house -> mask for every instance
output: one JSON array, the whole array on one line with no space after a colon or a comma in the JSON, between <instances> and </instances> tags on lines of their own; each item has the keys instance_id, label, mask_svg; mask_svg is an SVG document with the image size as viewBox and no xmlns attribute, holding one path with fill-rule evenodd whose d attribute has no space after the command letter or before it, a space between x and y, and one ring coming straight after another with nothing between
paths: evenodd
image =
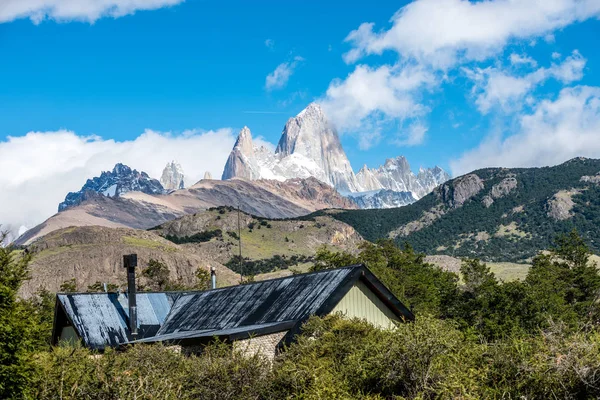
<instances>
[{"instance_id":1,"label":"house","mask_svg":"<svg viewBox=\"0 0 600 400\"><path fill-rule=\"evenodd\" d=\"M280 347L293 341L305 321L312 315L322 316L339 312L349 317L362 318L382 328L391 328L397 323L414 319L413 314L363 265L353 265L347 267L332 269L205 291L135 293L135 282L128 294L108 293L72 293L58 294L53 332L53 344L70 340L80 341L84 346L97 350L131 344L160 342L179 346L186 351L195 352L216 337L252 351L260 351L269 356L273 356Z\"/></svg>"}]
</instances>

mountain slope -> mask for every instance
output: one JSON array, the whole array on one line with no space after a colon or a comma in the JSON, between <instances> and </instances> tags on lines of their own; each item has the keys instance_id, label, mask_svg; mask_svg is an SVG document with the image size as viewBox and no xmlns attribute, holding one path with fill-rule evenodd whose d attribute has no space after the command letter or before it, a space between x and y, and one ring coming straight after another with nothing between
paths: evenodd
<instances>
[{"instance_id":1,"label":"mountain slope","mask_svg":"<svg viewBox=\"0 0 600 400\"><path fill-rule=\"evenodd\" d=\"M352 227L329 216L321 216L309 219L294 219L276 220L260 218L241 211L239 218L243 258L253 261L269 259L275 256L280 256L281 260L274 260L275 269L293 256L307 261L306 257L311 258L322 245L350 252L356 252L359 244L363 239ZM231 259L239 255L238 236L238 211L231 207L219 207L170 221L151 230L156 233L179 244L188 250L213 259L223 264L229 265L234 271L239 272L238 263L230 265ZM262 272L272 272L263 268ZM249 274L254 271L244 271Z\"/></svg>"},{"instance_id":2,"label":"mountain slope","mask_svg":"<svg viewBox=\"0 0 600 400\"><path fill-rule=\"evenodd\" d=\"M600 160L578 158L553 167L512 169L494 168L480 170L448 181L414 204L401 208L382 210L351 210L332 213L333 217L351 225L366 239L392 238L399 243L408 242L418 250L430 254L442 254L460 256L477 256L487 260L514 261L524 260L549 247L556 235L576 228L596 252L600 249Z\"/></svg>"},{"instance_id":3,"label":"mountain slope","mask_svg":"<svg viewBox=\"0 0 600 400\"><path fill-rule=\"evenodd\" d=\"M178 217L217 206L239 206L242 210L258 216L272 218L287 218L300 216L325 208L356 208L355 204L340 195L331 187L312 178L302 180L297 179L284 182L263 180L251 181L236 179L226 181L210 180L202 180L189 188L162 195L153 195L141 192L129 192L117 197L110 197L91 191L85 191L79 198L79 204L69 207L28 231L16 240L16 244L29 244L38 238L55 230L72 226L85 226L96 225L108 227L128 227L138 229L147 229Z\"/></svg>"},{"instance_id":4,"label":"mountain slope","mask_svg":"<svg viewBox=\"0 0 600 400\"><path fill-rule=\"evenodd\" d=\"M140 271L144 269L150 259L159 260L169 268L171 280L187 286L194 284L194 273L199 268L216 267L219 287L239 283L240 275L223 265L227 264L238 270L239 262L230 262L239 252L237 236L238 228L238 212L230 207L219 207L189 215L168 222L149 231L124 228L93 226L69 227L51 232L27 247L27 251L33 256L30 265L31 278L22 286L21 295L27 298L41 287L54 292L58 291L62 283L74 278L78 289L84 291L89 286L98 282L116 285L122 288L126 287L126 276L121 264L123 254L137 253ZM338 250L355 251L358 244L362 239L353 228L328 216L317 217L309 221L293 220L270 220L260 218L240 212L242 248L246 269L242 269L245 275L264 272L281 275L291 275L290 267L306 270L316 250L322 245ZM140 278L140 283L144 284L144 278Z\"/></svg>"},{"instance_id":5,"label":"mountain slope","mask_svg":"<svg viewBox=\"0 0 600 400\"><path fill-rule=\"evenodd\" d=\"M98 282L116 285L124 289L127 281L126 272L122 265L122 255L136 253L140 270L146 267L150 259L159 260L169 268L170 279L190 287L194 282L194 273L199 267L208 271L210 267L216 267L219 285L224 286L239 282L239 276L212 259L185 250L184 248L162 238L154 233L126 228L111 228L95 226L72 227L55 231L38 241L27 249L32 256L30 264L30 279L25 282L20 290L21 296L28 297L41 287L56 293L63 282L74 279L78 290L85 291L88 286Z\"/></svg>"}]
</instances>

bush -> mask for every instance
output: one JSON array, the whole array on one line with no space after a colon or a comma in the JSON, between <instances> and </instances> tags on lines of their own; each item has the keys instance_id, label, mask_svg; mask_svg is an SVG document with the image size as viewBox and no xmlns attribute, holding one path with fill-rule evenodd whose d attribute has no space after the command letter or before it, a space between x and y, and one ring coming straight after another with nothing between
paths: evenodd
<instances>
[{"instance_id":1,"label":"bush","mask_svg":"<svg viewBox=\"0 0 600 400\"><path fill-rule=\"evenodd\" d=\"M34 383L35 391L35 398L42 399L134 399L239 399L258 398L264 392L269 372L268 362L259 356L246 357L220 342L207 348L202 356L184 356L167 347L159 345L143 346L136 346L124 352L108 350L100 357L83 348L56 347L50 352L40 354L36 359L37 375Z\"/></svg>"},{"instance_id":2,"label":"bush","mask_svg":"<svg viewBox=\"0 0 600 400\"><path fill-rule=\"evenodd\" d=\"M199 232L193 235L189 236L180 237L172 235L164 235L165 239L177 244L192 243L196 243L207 242L214 238L222 238L222 232L219 228L215 230L205 231Z\"/></svg>"}]
</instances>

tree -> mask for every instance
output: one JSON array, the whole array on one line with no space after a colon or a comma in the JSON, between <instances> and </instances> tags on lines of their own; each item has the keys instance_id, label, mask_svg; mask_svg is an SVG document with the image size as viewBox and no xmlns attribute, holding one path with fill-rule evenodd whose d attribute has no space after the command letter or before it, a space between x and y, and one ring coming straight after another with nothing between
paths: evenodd
<instances>
[{"instance_id":1,"label":"tree","mask_svg":"<svg viewBox=\"0 0 600 400\"><path fill-rule=\"evenodd\" d=\"M166 290L170 283L169 277L170 273L168 267L162 262L155 259L150 259L146 268L142 270L142 276L146 277L149 282L149 286L151 290L161 291Z\"/></svg>"},{"instance_id":2,"label":"tree","mask_svg":"<svg viewBox=\"0 0 600 400\"><path fill-rule=\"evenodd\" d=\"M76 280L77 279L73 278L65 281L60 285L59 292L64 293L73 293L77 291L77 287Z\"/></svg>"},{"instance_id":3,"label":"tree","mask_svg":"<svg viewBox=\"0 0 600 400\"><path fill-rule=\"evenodd\" d=\"M196 283L195 288L201 290L206 290L210 288L211 286L211 274L205 269L201 267L200 267L195 271Z\"/></svg>"},{"instance_id":4,"label":"tree","mask_svg":"<svg viewBox=\"0 0 600 400\"><path fill-rule=\"evenodd\" d=\"M358 263L358 259L354 256L348 253L344 252L335 252L331 251L324 245L319 247L316 253L314 265L309 269L312 271L318 271L322 270L327 269L337 268L354 264Z\"/></svg>"},{"instance_id":5,"label":"tree","mask_svg":"<svg viewBox=\"0 0 600 400\"><path fill-rule=\"evenodd\" d=\"M530 297L530 306L534 308L532 314L536 315L538 324L542 325L549 319L564 322L572 326L586 323L593 320L599 314L600 276L595 264L589 262L590 250L575 230L557 238L555 247L547 254L541 254L535 257L529 273L525 281Z\"/></svg>"},{"instance_id":6,"label":"tree","mask_svg":"<svg viewBox=\"0 0 600 400\"><path fill-rule=\"evenodd\" d=\"M87 290L87 292L104 292L105 290L105 284L106 286L106 291L109 292L116 292L119 288L119 286L115 284L96 281L93 285L88 285Z\"/></svg>"},{"instance_id":7,"label":"tree","mask_svg":"<svg viewBox=\"0 0 600 400\"><path fill-rule=\"evenodd\" d=\"M28 334L28 320L27 315L24 311L22 303L17 300L17 294L21 284L28 278L28 264L30 259L29 255L23 254L15 251L10 247L0 247L0 398L10 399L23 397L31 371L30 362L28 352L30 345ZM0 242L4 242L5 234L0 234Z\"/></svg>"}]
</instances>

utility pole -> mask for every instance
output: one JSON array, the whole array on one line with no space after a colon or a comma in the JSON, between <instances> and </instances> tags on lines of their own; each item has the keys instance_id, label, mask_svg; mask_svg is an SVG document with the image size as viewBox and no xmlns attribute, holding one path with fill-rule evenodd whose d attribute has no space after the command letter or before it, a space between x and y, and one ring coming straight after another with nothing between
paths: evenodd
<instances>
[{"instance_id":1,"label":"utility pole","mask_svg":"<svg viewBox=\"0 0 600 400\"><path fill-rule=\"evenodd\" d=\"M238 203L238 232L239 252L239 261L240 279L240 283L243 283L243 265L242 252L241 231L240 210L240 206Z\"/></svg>"}]
</instances>

